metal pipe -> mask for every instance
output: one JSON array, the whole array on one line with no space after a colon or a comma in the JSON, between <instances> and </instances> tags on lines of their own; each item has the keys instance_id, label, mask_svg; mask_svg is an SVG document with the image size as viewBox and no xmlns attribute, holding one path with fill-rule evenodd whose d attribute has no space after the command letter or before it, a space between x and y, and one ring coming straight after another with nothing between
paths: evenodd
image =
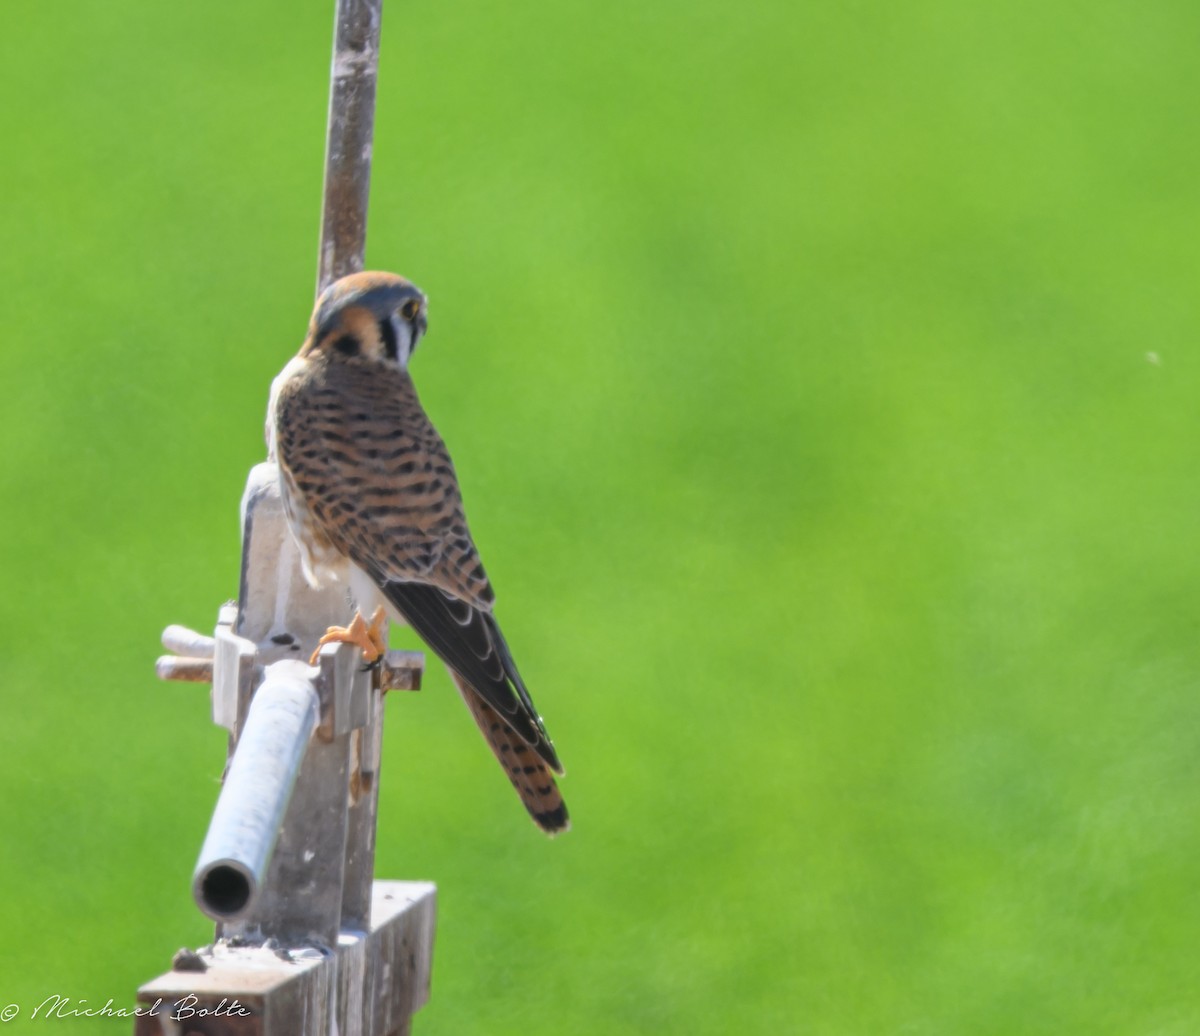
<instances>
[{"instance_id":1,"label":"metal pipe","mask_svg":"<svg viewBox=\"0 0 1200 1036\"><path fill-rule=\"evenodd\" d=\"M269 666L253 698L193 875L193 897L202 911L216 921L231 921L246 915L261 889L299 770L319 718L319 701L309 667L297 660L283 660Z\"/></svg>"},{"instance_id":2,"label":"metal pipe","mask_svg":"<svg viewBox=\"0 0 1200 1036\"><path fill-rule=\"evenodd\" d=\"M382 0L337 0L332 65L317 290L318 294L334 280L363 269L372 148Z\"/></svg>"}]
</instances>

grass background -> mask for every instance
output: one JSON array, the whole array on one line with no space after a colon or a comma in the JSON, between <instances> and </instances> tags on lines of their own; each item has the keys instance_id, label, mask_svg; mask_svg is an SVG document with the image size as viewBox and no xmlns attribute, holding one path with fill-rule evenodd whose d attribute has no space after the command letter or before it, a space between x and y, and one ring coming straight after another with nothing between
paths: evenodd
<instances>
[{"instance_id":1,"label":"grass background","mask_svg":"<svg viewBox=\"0 0 1200 1036\"><path fill-rule=\"evenodd\" d=\"M452 447L506 630L566 762L575 830L553 844L536 835L440 672L389 710L377 873L439 882L433 1002L416 1020L418 1033L1193 1034L1200 1025L1197 955L1200 776L1198 486L1200 152L1194 125L1200 8L1186 0L834 3L677 1L387 4L367 262L406 273L431 294L431 335L413 365L426 404ZM331 4L77 0L64 7L16 0L5 10L2 57L0 522L0 999L25 1009L6 1031L125 1033L125 1022L27 1020L47 994L130 1005L135 987L212 931L190 902L187 883L217 790L224 749L202 689L153 680L159 630L172 621L206 629L237 584L238 495L257 459L268 384L303 336L314 278Z\"/></svg>"}]
</instances>

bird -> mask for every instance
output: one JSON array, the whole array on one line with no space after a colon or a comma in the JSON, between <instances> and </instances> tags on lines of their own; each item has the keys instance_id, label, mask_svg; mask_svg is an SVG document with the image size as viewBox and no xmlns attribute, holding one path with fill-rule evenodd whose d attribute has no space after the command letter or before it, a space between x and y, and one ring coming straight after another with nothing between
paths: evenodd
<instances>
[{"instance_id":1,"label":"bird","mask_svg":"<svg viewBox=\"0 0 1200 1036\"><path fill-rule=\"evenodd\" d=\"M357 608L348 627L332 627L319 642L342 641L360 645L366 663L376 662L384 649L383 630L388 619L409 625L445 664L470 713L535 823L550 836L569 829L569 814L554 777L565 772L494 615L495 595L468 528L458 481L449 452L421 404L407 367L428 326L426 295L408 280L394 273L363 271L337 279L318 296L302 347L273 381L268 409L267 432L270 456L278 464L280 491L290 532L298 545L304 577L315 587L344 582Z\"/></svg>"}]
</instances>

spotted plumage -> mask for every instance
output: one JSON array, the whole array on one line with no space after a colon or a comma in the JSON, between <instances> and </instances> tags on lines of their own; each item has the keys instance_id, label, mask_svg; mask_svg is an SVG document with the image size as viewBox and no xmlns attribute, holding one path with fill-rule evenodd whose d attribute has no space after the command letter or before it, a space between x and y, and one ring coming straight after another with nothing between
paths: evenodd
<instances>
[{"instance_id":1,"label":"spotted plumage","mask_svg":"<svg viewBox=\"0 0 1200 1036\"><path fill-rule=\"evenodd\" d=\"M303 347L274 382L268 424L272 453L279 465L284 506L310 582L346 581L362 614L381 602L393 618L411 626L448 667L469 710L536 823L552 835L568 826L567 812L552 775L564 771L492 613L494 594L467 526L455 471L445 444L425 414L406 366L426 327L426 299L414 285L391 273L354 274L333 284L319 297Z\"/></svg>"}]
</instances>

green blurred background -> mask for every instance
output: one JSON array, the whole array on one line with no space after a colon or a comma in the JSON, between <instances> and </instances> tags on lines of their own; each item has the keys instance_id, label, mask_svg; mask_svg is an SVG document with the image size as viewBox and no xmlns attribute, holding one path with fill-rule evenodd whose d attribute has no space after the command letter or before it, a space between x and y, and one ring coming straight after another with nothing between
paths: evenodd
<instances>
[{"instance_id":1,"label":"green blurred background","mask_svg":"<svg viewBox=\"0 0 1200 1036\"><path fill-rule=\"evenodd\" d=\"M387 0L367 263L407 273L431 295L431 333L413 366L424 400L454 452L476 536L500 595L499 614L566 763L574 831L551 843L532 828L440 670L389 709L377 873L439 883L433 1000L416 1021L419 1034L1190 1034L1199 1030L1200 613L1197 275L1200 271L1199 8L1189 0L837 3L629 0L450 5ZM127 1005L179 946L211 938L187 891L224 759L203 688L154 681L159 631L172 621L207 630L237 582L239 494L261 445L268 383L302 339L314 281L332 3L12 0L4 14L0 251L3 370L0 571L0 1001L29 1009L49 994ZM127 1033L128 1022L23 1020L5 1031Z\"/></svg>"}]
</instances>

